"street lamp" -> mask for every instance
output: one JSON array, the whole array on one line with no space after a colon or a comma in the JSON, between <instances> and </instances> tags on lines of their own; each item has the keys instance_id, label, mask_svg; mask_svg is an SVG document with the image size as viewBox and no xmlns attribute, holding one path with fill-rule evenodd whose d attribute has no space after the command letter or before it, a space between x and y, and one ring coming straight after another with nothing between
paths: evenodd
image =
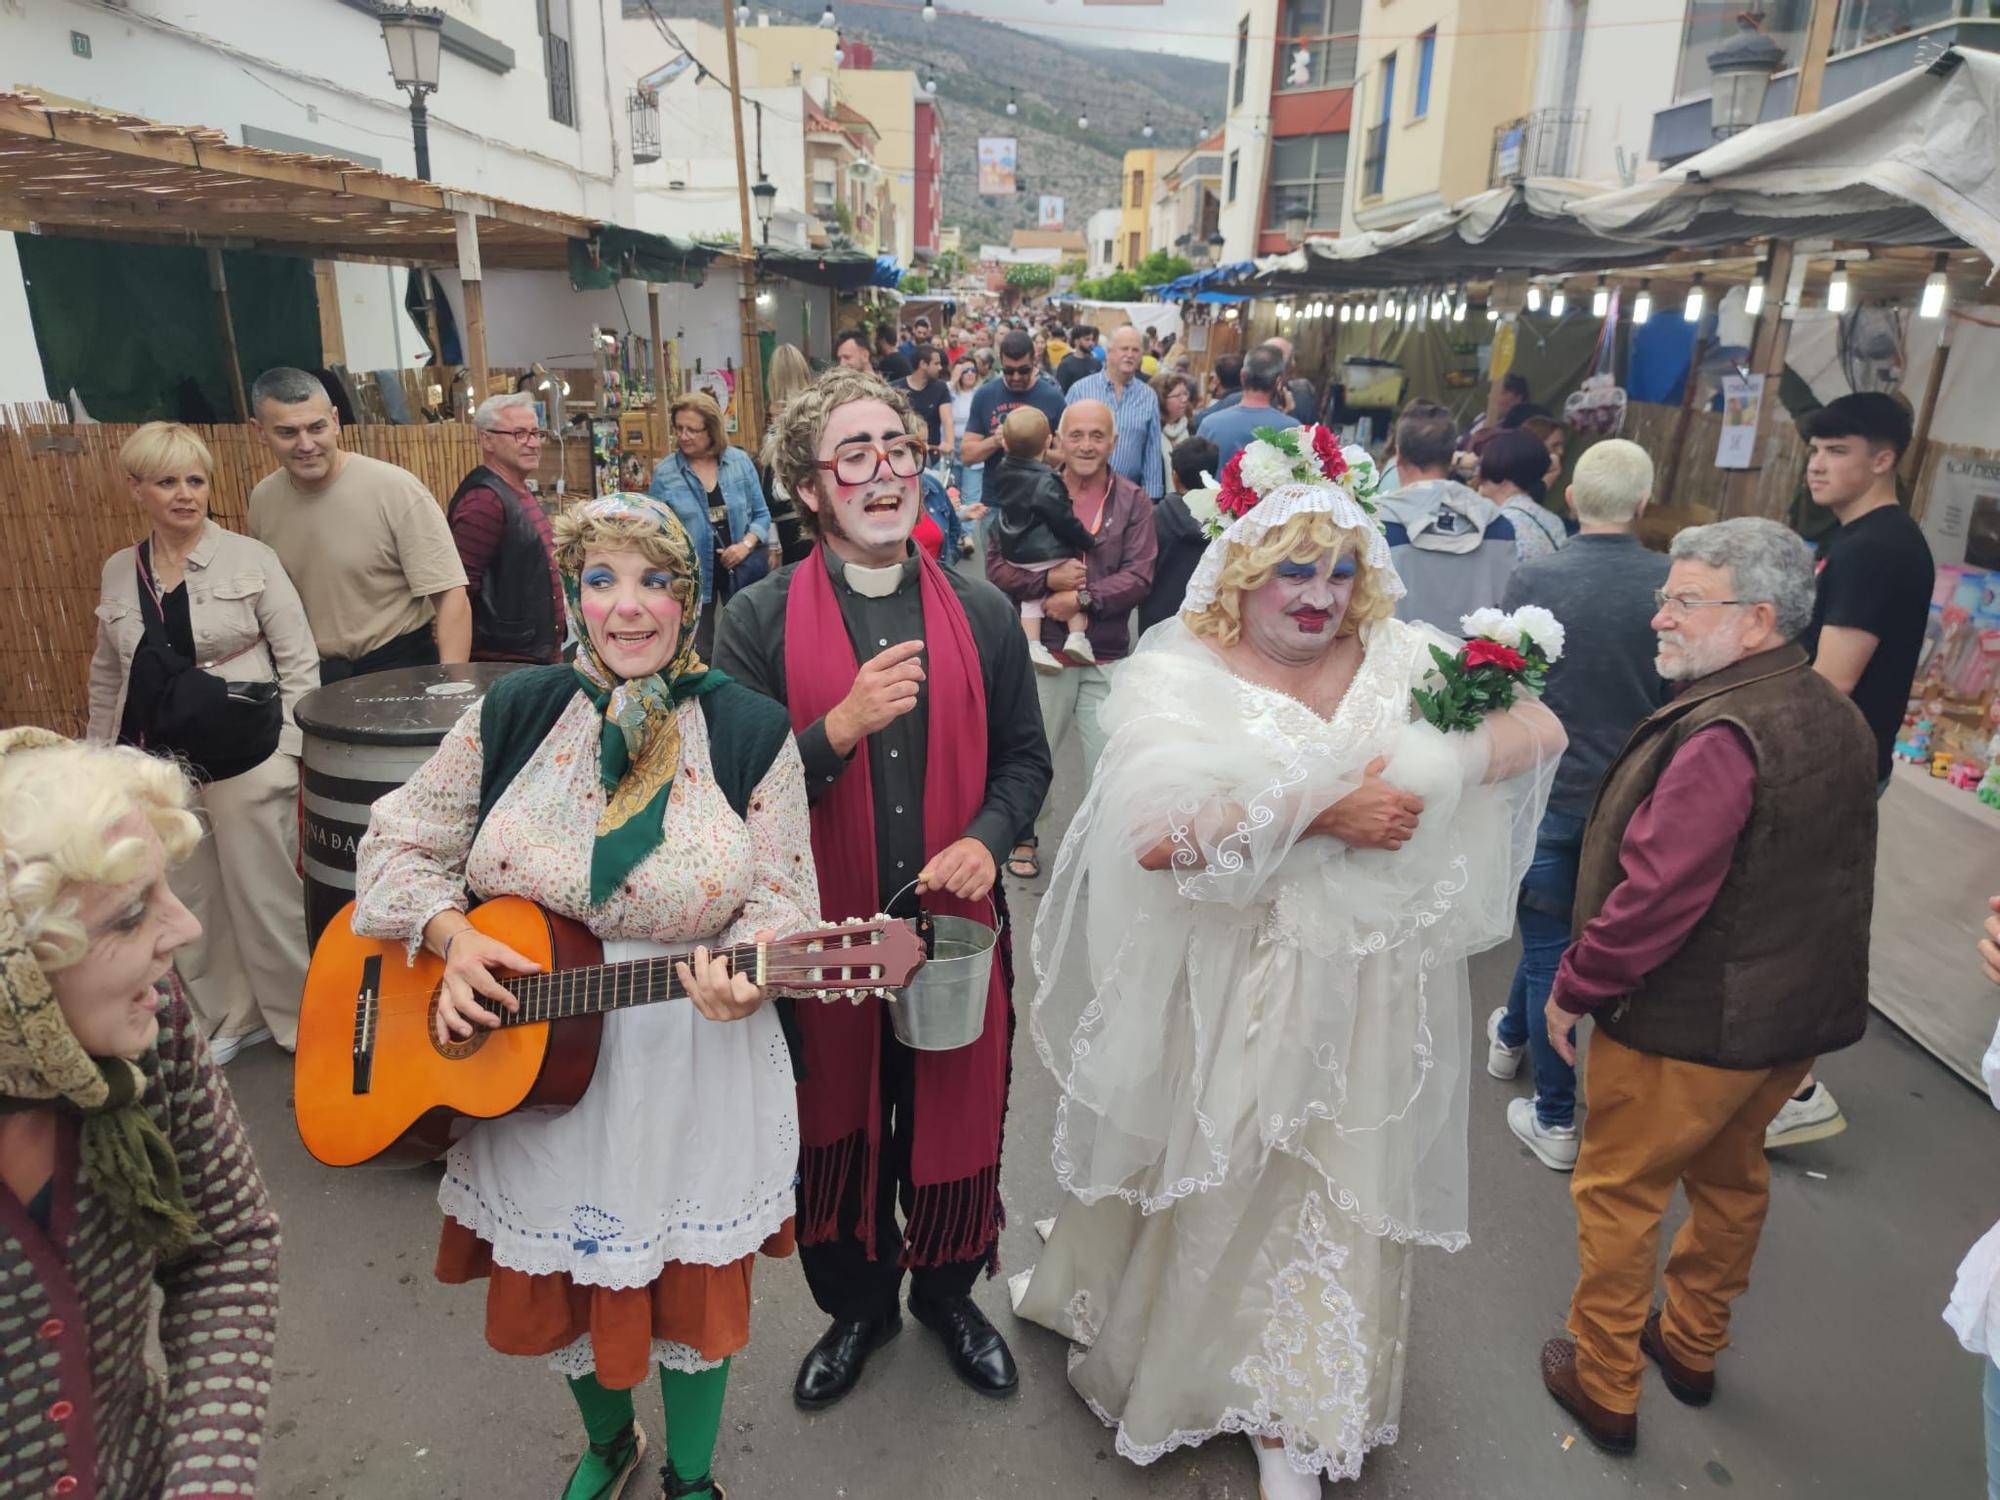
<instances>
[{"instance_id":1,"label":"street lamp","mask_svg":"<svg viewBox=\"0 0 2000 1500\"><path fill-rule=\"evenodd\" d=\"M1708 52L1706 60L1712 75L1711 125L1713 138L1721 140L1748 129L1758 123L1772 77L1786 63L1784 49L1761 30L1757 22L1746 16L1738 16L1742 29L1734 37Z\"/></svg>"},{"instance_id":2,"label":"street lamp","mask_svg":"<svg viewBox=\"0 0 2000 1500\"><path fill-rule=\"evenodd\" d=\"M1219 266L1226 248L1226 242L1219 228L1210 234L1207 244L1211 263Z\"/></svg>"},{"instance_id":3,"label":"street lamp","mask_svg":"<svg viewBox=\"0 0 2000 1500\"><path fill-rule=\"evenodd\" d=\"M761 176L750 188L754 203L754 208L760 230L761 242L768 247L771 221L779 189L767 177Z\"/></svg>"},{"instance_id":4,"label":"street lamp","mask_svg":"<svg viewBox=\"0 0 2000 1500\"><path fill-rule=\"evenodd\" d=\"M425 97L439 87L442 26L445 18L442 10L411 5L384 6L377 11L395 85L409 93L416 174L421 180L431 178Z\"/></svg>"},{"instance_id":5,"label":"street lamp","mask_svg":"<svg viewBox=\"0 0 2000 1500\"><path fill-rule=\"evenodd\" d=\"M1295 199L1288 202L1284 210L1282 222L1282 231L1287 241L1296 244L1302 242L1307 232L1309 220L1306 205L1300 201Z\"/></svg>"}]
</instances>

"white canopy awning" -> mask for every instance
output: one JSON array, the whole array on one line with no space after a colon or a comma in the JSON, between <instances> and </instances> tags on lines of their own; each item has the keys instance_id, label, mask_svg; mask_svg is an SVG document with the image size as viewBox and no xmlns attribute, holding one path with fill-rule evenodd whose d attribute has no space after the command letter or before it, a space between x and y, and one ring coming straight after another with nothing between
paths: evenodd
<instances>
[{"instance_id":1,"label":"white canopy awning","mask_svg":"<svg viewBox=\"0 0 2000 1500\"><path fill-rule=\"evenodd\" d=\"M1951 49L1925 70L1912 70L1811 114L1769 122L1732 137L1644 183L1572 202L1570 210L1581 224L1610 240L1655 239L1683 248L1711 247L1769 236L1946 248L1964 244L2000 261L2000 171L1996 171L1996 145L2000 143L2000 55Z\"/></svg>"}]
</instances>

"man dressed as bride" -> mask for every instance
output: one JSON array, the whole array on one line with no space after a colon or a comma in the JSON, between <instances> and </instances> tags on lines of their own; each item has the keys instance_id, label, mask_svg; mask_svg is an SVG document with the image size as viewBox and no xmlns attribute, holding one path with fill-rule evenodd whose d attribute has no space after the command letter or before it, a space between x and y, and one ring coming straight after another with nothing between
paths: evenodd
<instances>
[{"instance_id":1,"label":"man dressed as bride","mask_svg":"<svg viewBox=\"0 0 2000 1500\"><path fill-rule=\"evenodd\" d=\"M1074 1340L1069 1379L1137 1464L1232 1431L1251 1438L1266 1500L1318 1496L1320 1479L1358 1476L1365 1453L1397 1437L1414 1247L1467 1244L1468 955L1505 939L1564 737L1556 719L1528 694L1450 690L1439 660L1530 667L1560 652L1560 628L1543 615L1536 640L1458 642L1392 615L1402 584L1334 438L1316 427L1252 444L1222 478L1215 537L1190 583L1181 614L1150 631L1103 705L1107 749L1061 851L1035 933L1034 1046L1061 1086L1053 1160L1068 1197L1038 1266L1015 1283L1019 1313Z\"/></svg>"}]
</instances>

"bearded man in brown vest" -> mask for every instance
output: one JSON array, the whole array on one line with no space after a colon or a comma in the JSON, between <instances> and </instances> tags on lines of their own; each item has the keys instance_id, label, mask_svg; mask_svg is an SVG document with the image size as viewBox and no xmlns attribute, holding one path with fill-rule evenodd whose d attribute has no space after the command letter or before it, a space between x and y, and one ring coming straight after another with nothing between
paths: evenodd
<instances>
[{"instance_id":1,"label":"bearded man in brown vest","mask_svg":"<svg viewBox=\"0 0 2000 1500\"><path fill-rule=\"evenodd\" d=\"M1859 709L1811 666L1795 639L1811 620L1814 563L1803 540L1772 520L1743 518L1679 532L1655 620L1660 676L1683 685L1676 699L1640 724L1602 783L1581 849L1572 945L1562 962L1545 1015L1553 1046L1572 1063L1578 1017L1596 1015L1585 1093L1588 1112L1572 1183L1581 1271L1566 1325L1575 1338L1550 1340L1540 1353L1544 1384L1601 1448L1624 1453L1635 1446L1643 1356L1658 1363L1670 1393L1691 1406L1709 1402L1733 1300L1745 1290L1769 1200L1763 1131L1818 1055L1855 1043L1865 1030L1876 823L1875 743ZM1691 1207L1666 1264L1664 1304L1653 1307L1660 1224L1678 1181Z\"/></svg>"}]
</instances>

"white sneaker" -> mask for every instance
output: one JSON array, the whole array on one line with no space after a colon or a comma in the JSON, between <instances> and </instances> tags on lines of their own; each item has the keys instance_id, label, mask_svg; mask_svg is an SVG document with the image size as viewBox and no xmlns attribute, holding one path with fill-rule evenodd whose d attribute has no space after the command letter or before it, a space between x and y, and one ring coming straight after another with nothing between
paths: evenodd
<instances>
[{"instance_id":1,"label":"white sneaker","mask_svg":"<svg viewBox=\"0 0 2000 1500\"><path fill-rule=\"evenodd\" d=\"M1072 664L1090 666L1098 665L1098 660L1086 634L1072 631L1066 639L1063 649L1063 654Z\"/></svg>"},{"instance_id":2,"label":"white sneaker","mask_svg":"<svg viewBox=\"0 0 2000 1500\"><path fill-rule=\"evenodd\" d=\"M1490 1076L1505 1081L1516 1079L1526 1048L1525 1044L1509 1047L1499 1041L1499 1026L1505 1014L1505 1006L1491 1012L1487 1025L1489 1048L1487 1070Z\"/></svg>"},{"instance_id":3,"label":"white sneaker","mask_svg":"<svg viewBox=\"0 0 2000 1500\"><path fill-rule=\"evenodd\" d=\"M1551 1127L1541 1124L1533 1099L1516 1098L1508 1102L1506 1117L1510 1129L1544 1165L1555 1171L1568 1172L1574 1169L1579 1149L1578 1135L1574 1126Z\"/></svg>"},{"instance_id":4,"label":"white sneaker","mask_svg":"<svg viewBox=\"0 0 2000 1500\"><path fill-rule=\"evenodd\" d=\"M274 1039L268 1027L259 1027L252 1031L228 1037L215 1037L210 1040L209 1046L213 1059L218 1067L225 1065L243 1051Z\"/></svg>"},{"instance_id":5,"label":"white sneaker","mask_svg":"<svg viewBox=\"0 0 2000 1500\"><path fill-rule=\"evenodd\" d=\"M1767 1127L1765 1139L1766 1150L1798 1145L1830 1138L1845 1131L1847 1123L1839 1106L1824 1083L1816 1081L1807 1097L1788 1099Z\"/></svg>"},{"instance_id":6,"label":"white sneaker","mask_svg":"<svg viewBox=\"0 0 2000 1500\"><path fill-rule=\"evenodd\" d=\"M1250 1435L1248 1439L1258 1462L1261 1500L1320 1500L1322 1492L1317 1474L1302 1474L1292 1467L1282 1446L1268 1448L1259 1436Z\"/></svg>"},{"instance_id":7,"label":"white sneaker","mask_svg":"<svg viewBox=\"0 0 2000 1500\"><path fill-rule=\"evenodd\" d=\"M1063 670L1063 666L1041 641L1037 640L1030 643L1028 653L1034 670L1045 675L1059 675Z\"/></svg>"}]
</instances>

